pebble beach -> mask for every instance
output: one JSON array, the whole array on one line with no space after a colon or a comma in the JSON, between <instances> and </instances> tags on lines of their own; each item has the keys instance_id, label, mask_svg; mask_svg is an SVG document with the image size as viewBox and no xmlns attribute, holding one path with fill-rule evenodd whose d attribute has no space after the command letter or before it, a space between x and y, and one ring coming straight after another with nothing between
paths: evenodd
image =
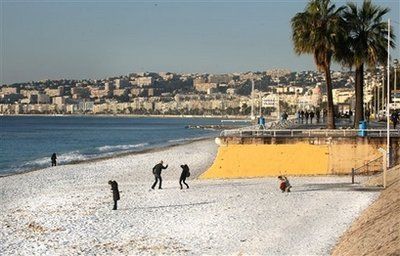
<instances>
[{"instance_id":1,"label":"pebble beach","mask_svg":"<svg viewBox=\"0 0 400 256\"><path fill-rule=\"evenodd\" d=\"M357 216L377 198L379 192L359 190L349 184L349 177L290 177L293 188L291 193L280 193L277 178L238 179L234 180L208 180L196 179L212 164L218 148L213 140L204 140L148 152L83 163L58 166L0 178L1 210L0 250L2 255L241 255L328 255L335 244ZM163 190L150 190L154 179L151 168L162 159L169 166L163 173ZM111 179L118 181L121 195L117 211L112 211L112 193L107 182ZM191 188L181 190L179 186L180 164L189 164L191 175L187 181Z\"/></svg>"}]
</instances>

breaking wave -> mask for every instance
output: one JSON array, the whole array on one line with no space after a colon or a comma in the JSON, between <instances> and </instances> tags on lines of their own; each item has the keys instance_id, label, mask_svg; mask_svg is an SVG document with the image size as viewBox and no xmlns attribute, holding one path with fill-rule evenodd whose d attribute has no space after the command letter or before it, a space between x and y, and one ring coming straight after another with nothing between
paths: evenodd
<instances>
[{"instance_id":1,"label":"breaking wave","mask_svg":"<svg viewBox=\"0 0 400 256\"><path fill-rule=\"evenodd\" d=\"M210 138L210 136L206 136L204 137L185 138L179 139L168 140L168 143L182 143L186 142L199 140L204 139Z\"/></svg>"},{"instance_id":2,"label":"breaking wave","mask_svg":"<svg viewBox=\"0 0 400 256\"><path fill-rule=\"evenodd\" d=\"M114 146L108 145L96 148L101 152L111 152L120 151L124 151L137 148L144 147L150 144L146 143L139 143L141 144L137 144L121 145L116 145Z\"/></svg>"}]
</instances>

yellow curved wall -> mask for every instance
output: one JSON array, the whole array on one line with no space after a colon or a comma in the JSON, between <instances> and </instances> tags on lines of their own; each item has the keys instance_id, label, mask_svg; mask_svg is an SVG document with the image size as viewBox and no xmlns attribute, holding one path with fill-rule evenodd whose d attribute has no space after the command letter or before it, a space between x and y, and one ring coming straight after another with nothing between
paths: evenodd
<instances>
[{"instance_id":1,"label":"yellow curved wall","mask_svg":"<svg viewBox=\"0 0 400 256\"><path fill-rule=\"evenodd\" d=\"M238 144L220 145L216 158L211 168L204 173L199 177L204 179L221 178L260 177L265 176L276 176L281 174L294 175L309 175L328 174L329 170L329 145L314 145L307 143L298 143L294 144L252 144L242 145Z\"/></svg>"}]
</instances>

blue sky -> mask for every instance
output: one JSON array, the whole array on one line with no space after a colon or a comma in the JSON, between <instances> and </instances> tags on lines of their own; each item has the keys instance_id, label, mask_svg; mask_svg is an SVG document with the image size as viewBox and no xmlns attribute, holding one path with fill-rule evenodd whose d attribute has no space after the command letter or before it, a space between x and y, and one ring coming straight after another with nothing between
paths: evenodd
<instances>
[{"instance_id":1,"label":"blue sky","mask_svg":"<svg viewBox=\"0 0 400 256\"><path fill-rule=\"evenodd\" d=\"M292 49L290 19L298 12L303 10L307 2L302 0L282 1L89 1L58 1L54 0L8 1L1 0L1 63L0 84L45 79L72 78L76 79L104 77L144 71L198 72L221 73L227 72L262 71L273 68L287 68L294 71L316 70L311 56L296 56ZM389 17L398 23L393 23L396 35L399 35L399 0L386 0L373 3L392 8ZM399 57L399 49L395 49L395 58ZM338 6L345 1L334 1Z\"/></svg>"}]
</instances>

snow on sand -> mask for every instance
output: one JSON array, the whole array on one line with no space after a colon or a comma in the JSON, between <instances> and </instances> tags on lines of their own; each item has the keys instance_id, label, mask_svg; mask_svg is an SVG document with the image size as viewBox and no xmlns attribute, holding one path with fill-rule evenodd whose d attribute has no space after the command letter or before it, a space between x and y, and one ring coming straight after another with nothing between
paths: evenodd
<instances>
[{"instance_id":1,"label":"snow on sand","mask_svg":"<svg viewBox=\"0 0 400 256\"><path fill-rule=\"evenodd\" d=\"M232 180L192 180L211 164L217 149L213 141L201 141L158 151L81 164L59 166L24 174L0 178L1 197L0 240L0 250L2 255L147 255L163 254L196 255L202 254L215 255L239 254L286 255L326 255L357 215L376 198L377 193L358 190L349 185L349 177L328 177L290 178L294 189L290 195L279 192L276 178ZM170 166L163 173L163 190L149 190L154 178L150 169L161 159ZM178 182L181 163L187 163L191 168L192 175L189 179L190 190L180 190ZM117 180L121 191L118 211L112 211L112 195L107 182L110 178Z\"/></svg>"}]
</instances>

